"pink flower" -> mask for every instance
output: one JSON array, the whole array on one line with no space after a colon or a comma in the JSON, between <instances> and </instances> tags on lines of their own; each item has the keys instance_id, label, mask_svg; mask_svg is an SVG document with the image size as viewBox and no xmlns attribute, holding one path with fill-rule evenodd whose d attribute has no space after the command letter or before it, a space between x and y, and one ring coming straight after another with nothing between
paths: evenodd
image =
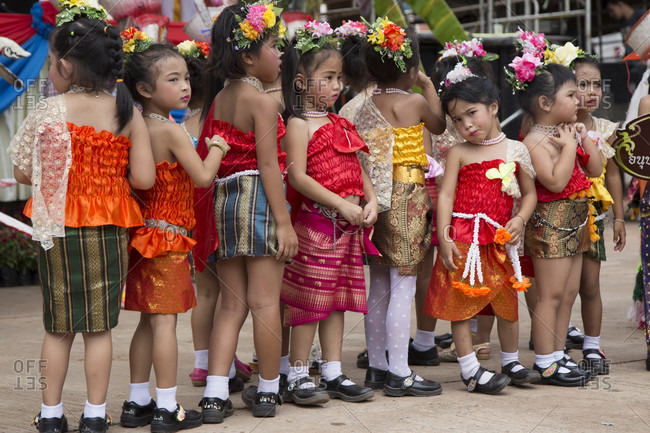
<instances>
[{"instance_id":1,"label":"pink flower","mask_svg":"<svg viewBox=\"0 0 650 433\"><path fill-rule=\"evenodd\" d=\"M482 44L476 39L472 39L470 43L472 48L472 51L475 56L482 57L486 55L486 51L483 48Z\"/></svg>"},{"instance_id":2,"label":"pink flower","mask_svg":"<svg viewBox=\"0 0 650 433\"><path fill-rule=\"evenodd\" d=\"M250 7L250 8L246 18L247 18L250 24L257 32L262 33L264 30L264 13L266 12L266 8L264 4L257 4Z\"/></svg>"},{"instance_id":3,"label":"pink flower","mask_svg":"<svg viewBox=\"0 0 650 433\"><path fill-rule=\"evenodd\" d=\"M517 79L521 82L528 82L533 80L536 74L536 68L541 65L541 60L534 55L530 53L526 52L520 57L518 56L514 58L512 63L508 65L515 70L515 74Z\"/></svg>"},{"instance_id":4,"label":"pink flower","mask_svg":"<svg viewBox=\"0 0 650 433\"><path fill-rule=\"evenodd\" d=\"M316 21L315 20L306 24L304 28L310 29L313 36L319 38L331 35L333 31L330 26L329 23Z\"/></svg>"}]
</instances>

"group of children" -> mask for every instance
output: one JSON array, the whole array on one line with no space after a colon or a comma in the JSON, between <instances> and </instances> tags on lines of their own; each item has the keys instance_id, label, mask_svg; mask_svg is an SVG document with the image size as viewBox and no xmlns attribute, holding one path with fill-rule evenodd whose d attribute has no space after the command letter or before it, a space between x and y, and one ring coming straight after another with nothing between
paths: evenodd
<instances>
[{"instance_id":1,"label":"group of children","mask_svg":"<svg viewBox=\"0 0 650 433\"><path fill-rule=\"evenodd\" d=\"M563 60L541 35L519 31L518 46L522 51L512 62L507 76L526 115L522 142L506 138L499 124L499 86L490 76L486 53L478 41L447 44L431 79L420 71L417 38L385 18L372 23L348 22L333 31L327 23L311 21L287 43L277 6L264 2L226 7L213 24L210 47L192 42L173 47L154 43L135 28L120 33L102 20L102 10L63 0L61 6L82 15L61 21L50 39L50 78L61 95L49 99L29 116L10 145L17 180L34 186L26 212L33 220L34 240L41 241L40 270L44 301L45 336L42 352L47 383L36 424L40 432L67 431L61 396L74 334L84 335L88 398L79 425L80 432L104 432L109 424L105 404L112 356L111 329L117 325L123 282L126 286L124 308L142 313L129 349L130 392L119 420L124 427L151 425L151 432L174 431L222 421L234 413L230 393L235 391L235 355L240 329L251 310L260 384L246 388L241 397L256 417L273 416L281 399L301 405L323 404L332 397L352 402L368 400L378 388L391 397L440 395L442 386L411 371L408 359L422 358L434 349L435 318L450 321L462 379L469 391L497 394L508 384L542 383L575 387L608 370L599 342L602 308L597 277L604 254L602 213L613 205L615 250L625 246L620 179L608 143L615 124L592 116L602 95L597 61L579 50ZM197 306L188 257L193 250L199 307L192 316L197 361L191 379L205 388L199 411L183 410L176 400L177 366L176 315ZM345 310L364 313L369 367L362 387L340 371ZM534 264L536 287L532 337L536 354L532 370L520 364L518 354L518 292L532 287L521 266L522 247ZM469 319L479 314L497 315L502 372L488 371L479 364L473 345ZM579 367L563 350L572 306L577 293L582 295L586 363ZM309 380L309 353L317 328L323 352L320 387ZM442 182L435 184L443 169L431 156L437 136L450 133L454 144L448 151ZM330 112L342 90L342 80L357 85L358 94L336 114ZM420 316L415 340L410 341L411 304L415 297ZM182 126L169 119L170 111L189 107L194 108ZM149 394L151 366L156 376L156 400ZM366 293L364 262L369 265L370 283ZM281 75L281 99L272 88ZM434 245L440 249L432 270ZM408 92L416 84L422 94Z\"/></svg>"}]
</instances>

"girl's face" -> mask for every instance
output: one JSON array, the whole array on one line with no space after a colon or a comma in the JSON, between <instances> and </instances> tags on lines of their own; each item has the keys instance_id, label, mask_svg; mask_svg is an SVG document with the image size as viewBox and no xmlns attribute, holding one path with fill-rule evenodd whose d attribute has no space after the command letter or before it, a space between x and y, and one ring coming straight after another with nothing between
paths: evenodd
<instances>
[{"instance_id":1,"label":"girl's face","mask_svg":"<svg viewBox=\"0 0 650 433\"><path fill-rule=\"evenodd\" d=\"M336 53L332 51L326 51L327 58L323 60L310 77L301 79L304 90L305 100L304 104L306 110L322 110L334 105L341 91L342 63L340 56Z\"/></svg>"},{"instance_id":2,"label":"girl's face","mask_svg":"<svg viewBox=\"0 0 650 433\"><path fill-rule=\"evenodd\" d=\"M281 59L280 61L281 53L278 48L278 37L272 34L263 41L259 51L251 56L254 59L253 68L250 72L250 74L258 78L261 82L269 84L275 82L280 72Z\"/></svg>"},{"instance_id":3,"label":"girl's face","mask_svg":"<svg viewBox=\"0 0 650 433\"><path fill-rule=\"evenodd\" d=\"M158 61L155 65L158 71L158 75L155 81L155 90L150 93L150 101L164 111L187 108L191 95L190 77L185 60L179 56L172 56Z\"/></svg>"},{"instance_id":4,"label":"girl's face","mask_svg":"<svg viewBox=\"0 0 650 433\"><path fill-rule=\"evenodd\" d=\"M591 113L599 107L602 97L602 84L600 71L595 65L587 64L581 64L576 68L575 73L577 81L577 95L579 102L579 109L589 113Z\"/></svg>"},{"instance_id":5,"label":"girl's face","mask_svg":"<svg viewBox=\"0 0 650 433\"><path fill-rule=\"evenodd\" d=\"M578 110L579 101L577 97L577 86L575 82L569 81L561 86L555 96L555 101L552 103L550 112L555 119L555 124L564 123L569 123L576 122Z\"/></svg>"},{"instance_id":6,"label":"girl's face","mask_svg":"<svg viewBox=\"0 0 650 433\"><path fill-rule=\"evenodd\" d=\"M68 91L71 85L70 72L67 67L69 64L66 62L60 62L57 56L50 50L48 53L48 57L50 61L50 64L48 72L48 76L54 87L58 93L64 93ZM67 75L65 77L61 74Z\"/></svg>"},{"instance_id":7,"label":"girl's face","mask_svg":"<svg viewBox=\"0 0 650 433\"><path fill-rule=\"evenodd\" d=\"M456 99L449 102L448 107L450 116L455 126L462 138L471 143L477 143L484 140L495 138L499 133L496 117L498 110L498 103L495 101L488 105L481 103L470 102L460 99Z\"/></svg>"}]
</instances>

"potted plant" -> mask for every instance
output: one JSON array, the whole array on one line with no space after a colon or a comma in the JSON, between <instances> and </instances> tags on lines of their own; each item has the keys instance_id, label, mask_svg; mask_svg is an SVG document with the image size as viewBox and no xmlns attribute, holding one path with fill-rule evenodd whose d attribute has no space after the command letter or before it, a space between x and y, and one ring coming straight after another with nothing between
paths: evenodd
<instances>
[{"instance_id":1,"label":"potted plant","mask_svg":"<svg viewBox=\"0 0 650 433\"><path fill-rule=\"evenodd\" d=\"M2 286L14 286L18 285L18 274L17 270L19 251L19 240L17 236L17 232L6 226L2 225L0 228L0 278L2 282Z\"/></svg>"}]
</instances>

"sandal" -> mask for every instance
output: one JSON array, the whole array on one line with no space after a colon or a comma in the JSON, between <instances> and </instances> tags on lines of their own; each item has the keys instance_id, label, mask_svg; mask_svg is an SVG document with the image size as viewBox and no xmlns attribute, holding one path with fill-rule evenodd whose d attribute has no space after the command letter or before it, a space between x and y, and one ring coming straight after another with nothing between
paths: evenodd
<instances>
[{"instance_id":1,"label":"sandal","mask_svg":"<svg viewBox=\"0 0 650 433\"><path fill-rule=\"evenodd\" d=\"M236 375L240 378L245 382L249 381L253 373L252 368L248 365L245 364L238 359L235 354L234 360L235 360Z\"/></svg>"},{"instance_id":2,"label":"sandal","mask_svg":"<svg viewBox=\"0 0 650 433\"><path fill-rule=\"evenodd\" d=\"M450 347L446 349L440 350L439 353L440 361L443 362L457 362L457 354L454 343L452 343Z\"/></svg>"},{"instance_id":3,"label":"sandal","mask_svg":"<svg viewBox=\"0 0 650 433\"><path fill-rule=\"evenodd\" d=\"M491 356L491 350L489 341L484 343L474 344L473 349L476 354L477 359L480 360L489 360Z\"/></svg>"}]
</instances>

